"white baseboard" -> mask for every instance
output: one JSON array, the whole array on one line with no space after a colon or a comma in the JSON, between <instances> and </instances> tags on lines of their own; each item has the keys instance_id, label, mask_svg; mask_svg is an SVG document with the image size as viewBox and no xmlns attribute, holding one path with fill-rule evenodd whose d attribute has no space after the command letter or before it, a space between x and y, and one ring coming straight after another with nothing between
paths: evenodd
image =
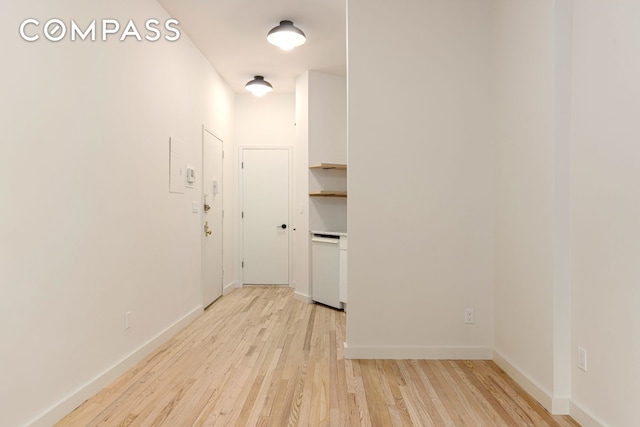
<instances>
[{"instance_id":1,"label":"white baseboard","mask_svg":"<svg viewBox=\"0 0 640 427\"><path fill-rule=\"evenodd\" d=\"M55 424L89 398L93 396L114 381L121 375L185 327L202 314L203 310L202 304L200 305L160 333L127 356L65 398L64 398L26 425L30 427L49 427Z\"/></svg>"},{"instance_id":2,"label":"white baseboard","mask_svg":"<svg viewBox=\"0 0 640 427\"><path fill-rule=\"evenodd\" d=\"M228 284L223 287L223 295L226 295L232 291L240 287L238 282L236 281L235 281Z\"/></svg>"},{"instance_id":3,"label":"white baseboard","mask_svg":"<svg viewBox=\"0 0 640 427\"><path fill-rule=\"evenodd\" d=\"M572 401L570 405L570 414L572 418L576 421L583 427L606 427L606 424L598 420L592 415L582 408L579 405Z\"/></svg>"},{"instance_id":4,"label":"white baseboard","mask_svg":"<svg viewBox=\"0 0 640 427\"><path fill-rule=\"evenodd\" d=\"M347 359L446 359L459 360L491 360L493 355L491 348L483 347L412 347L394 346L384 347L362 346L350 346L344 342L344 357Z\"/></svg>"},{"instance_id":5,"label":"white baseboard","mask_svg":"<svg viewBox=\"0 0 640 427\"><path fill-rule=\"evenodd\" d=\"M312 297L308 295L302 294L296 291L294 294L294 297L295 299L305 303L309 304L313 303Z\"/></svg>"},{"instance_id":6,"label":"white baseboard","mask_svg":"<svg viewBox=\"0 0 640 427\"><path fill-rule=\"evenodd\" d=\"M584 427L607 427L607 425L586 411L577 404L569 397L563 397L553 396L535 381L522 371L496 350L494 348L494 362L499 366L528 393L532 396L553 415L569 415L581 425Z\"/></svg>"},{"instance_id":7,"label":"white baseboard","mask_svg":"<svg viewBox=\"0 0 640 427\"><path fill-rule=\"evenodd\" d=\"M570 399L566 398L557 398L554 406L554 399L549 392L526 374L500 353L494 349L494 354L493 361L502 369L528 393L533 397L546 409L551 413L555 415L568 415L567 403ZM565 409L565 412L561 413L554 412L554 409L558 410Z\"/></svg>"},{"instance_id":8,"label":"white baseboard","mask_svg":"<svg viewBox=\"0 0 640 427\"><path fill-rule=\"evenodd\" d=\"M568 397L552 397L552 407L551 414L556 415L570 415L571 399Z\"/></svg>"}]
</instances>

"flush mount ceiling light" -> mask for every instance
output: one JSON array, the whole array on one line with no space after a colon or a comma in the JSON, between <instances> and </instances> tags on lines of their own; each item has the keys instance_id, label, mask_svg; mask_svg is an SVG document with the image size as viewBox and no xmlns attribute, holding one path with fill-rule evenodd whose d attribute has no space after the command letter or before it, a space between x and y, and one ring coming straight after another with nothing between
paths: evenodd
<instances>
[{"instance_id":1,"label":"flush mount ceiling light","mask_svg":"<svg viewBox=\"0 0 640 427\"><path fill-rule=\"evenodd\" d=\"M278 26L270 30L267 36L268 42L285 50L290 50L296 47L300 46L306 42L306 37L303 31L294 26L293 22L288 20L282 20Z\"/></svg>"},{"instance_id":2,"label":"flush mount ceiling light","mask_svg":"<svg viewBox=\"0 0 640 427\"><path fill-rule=\"evenodd\" d=\"M254 79L250 81L245 85L245 89L247 90L256 96L260 97L273 90L272 85L268 81L264 80L264 76L254 76Z\"/></svg>"}]
</instances>

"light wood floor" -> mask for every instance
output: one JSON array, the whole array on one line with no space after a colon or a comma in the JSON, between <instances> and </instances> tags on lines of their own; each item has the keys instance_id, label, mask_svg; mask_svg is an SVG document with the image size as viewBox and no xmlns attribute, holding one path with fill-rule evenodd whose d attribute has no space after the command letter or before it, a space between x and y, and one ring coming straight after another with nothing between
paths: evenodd
<instances>
[{"instance_id":1,"label":"light wood floor","mask_svg":"<svg viewBox=\"0 0 640 427\"><path fill-rule=\"evenodd\" d=\"M244 287L220 299L196 321L112 384L90 399L61 421L58 426L347 426L551 426L575 427L579 425L569 417L551 416L491 361L344 360L342 347L345 337L345 313L317 305L310 305L294 300L292 290L285 287Z\"/></svg>"}]
</instances>

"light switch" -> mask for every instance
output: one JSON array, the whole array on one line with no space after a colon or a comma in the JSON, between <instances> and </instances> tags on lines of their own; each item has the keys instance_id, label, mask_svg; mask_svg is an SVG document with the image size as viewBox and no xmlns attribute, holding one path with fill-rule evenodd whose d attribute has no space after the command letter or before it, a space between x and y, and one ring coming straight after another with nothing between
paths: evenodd
<instances>
[{"instance_id":1,"label":"light switch","mask_svg":"<svg viewBox=\"0 0 640 427\"><path fill-rule=\"evenodd\" d=\"M198 213L199 211L199 202L195 201L193 201L192 204L192 212L194 213Z\"/></svg>"}]
</instances>

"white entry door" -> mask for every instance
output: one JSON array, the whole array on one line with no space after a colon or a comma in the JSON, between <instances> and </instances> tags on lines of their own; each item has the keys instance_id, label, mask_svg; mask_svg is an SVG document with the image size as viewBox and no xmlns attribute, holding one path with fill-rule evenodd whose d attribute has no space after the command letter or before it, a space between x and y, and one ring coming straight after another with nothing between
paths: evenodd
<instances>
[{"instance_id":1,"label":"white entry door","mask_svg":"<svg viewBox=\"0 0 640 427\"><path fill-rule=\"evenodd\" d=\"M203 132L203 186L202 209L203 261L203 303L205 308L222 295L223 283L223 198L222 190L223 164L223 154L222 141L205 128Z\"/></svg>"},{"instance_id":2,"label":"white entry door","mask_svg":"<svg viewBox=\"0 0 640 427\"><path fill-rule=\"evenodd\" d=\"M270 285L289 285L289 195L290 191L289 174L289 149L255 149L243 148L242 153L242 198L243 256L242 260L243 284Z\"/></svg>"}]
</instances>

